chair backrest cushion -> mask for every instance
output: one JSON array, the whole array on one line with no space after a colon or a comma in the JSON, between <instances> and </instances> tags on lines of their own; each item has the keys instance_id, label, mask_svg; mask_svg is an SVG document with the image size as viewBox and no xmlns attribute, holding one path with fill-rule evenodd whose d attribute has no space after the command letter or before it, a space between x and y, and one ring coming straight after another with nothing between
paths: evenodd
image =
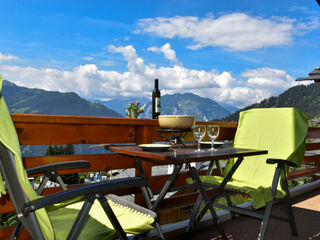
<instances>
[{"instance_id":1,"label":"chair backrest cushion","mask_svg":"<svg viewBox=\"0 0 320 240\"><path fill-rule=\"evenodd\" d=\"M15 165L19 181L25 193L29 200L33 200L39 197L34 190L28 180L28 178L22 162L19 142L17 134L9 112L7 106L3 97L1 97L0 102L0 140L3 145L13 153L15 161ZM36 215L40 225L42 231L46 239L54 239L54 234L51 225L50 221L46 212L44 209L36 210ZM2 193L5 193L2 181L2 178L0 178L0 189ZM0 92L2 88L2 79L0 76Z\"/></svg>"},{"instance_id":2,"label":"chair backrest cushion","mask_svg":"<svg viewBox=\"0 0 320 240\"><path fill-rule=\"evenodd\" d=\"M239 167L233 176L233 179L239 182L254 182L256 186L269 187L271 186L275 168L276 166L270 164L266 164L266 159L273 158L288 160L300 165L304 155L305 149L305 142L308 126L307 122L308 118L303 112L295 108L262 108L260 109L252 109L247 111L241 112L238 126L234 141L234 147L239 148L247 148L268 150L268 154L266 155L247 157Z\"/></svg>"}]
</instances>

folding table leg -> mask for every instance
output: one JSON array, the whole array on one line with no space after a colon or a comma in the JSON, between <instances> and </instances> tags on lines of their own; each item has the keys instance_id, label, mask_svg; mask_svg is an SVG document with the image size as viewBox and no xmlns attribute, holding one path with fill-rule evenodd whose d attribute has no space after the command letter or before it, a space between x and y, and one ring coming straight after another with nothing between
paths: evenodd
<instances>
[{"instance_id":1,"label":"folding table leg","mask_svg":"<svg viewBox=\"0 0 320 240\"><path fill-rule=\"evenodd\" d=\"M176 164L172 173L166 182L161 191L159 195L153 205L151 210L155 211L159 205L161 201L162 201L166 194L170 189L172 185L177 178L182 168L183 164Z\"/></svg>"},{"instance_id":2,"label":"folding table leg","mask_svg":"<svg viewBox=\"0 0 320 240\"><path fill-rule=\"evenodd\" d=\"M146 188L146 186L142 187L141 188L142 192L144 196L148 209L152 209L152 204L151 199L148 192ZM154 225L155 225L155 229L156 228L160 239L165 239L165 238L162 231L161 226L157 220Z\"/></svg>"},{"instance_id":3,"label":"folding table leg","mask_svg":"<svg viewBox=\"0 0 320 240\"><path fill-rule=\"evenodd\" d=\"M222 239L227 240L227 237L221 224L220 223L217 215L211 204L209 204L209 199L199 177L197 173L197 170L189 165L189 172L194 181L201 193L202 197L207 204L207 205L210 210L212 215L212 219L214 223L217 227L219 231L222 236ZM190 232L195 223L196 222L192 222L194 218L191 218L189 224L188 228L187 228L186 232Z\"/></svg>"},{"instance_id":4,"label":"folding table leg","mask_svg":"<svg viewBox=\"0 0 320 240\"><path fill-rule=\"evenodd\" d=\"M239 157L227 174L220 185L219 185L217 189L213 195L209 200L206 205L202 210L195 220L193 220L196 225L200 221L212 204L217 198L224 189L227 183L232 177L232 176L236 170L242 162L243 161L243 157Z\"/></svg>"},{"instance_id":5,"label":"folding table leg","mask_svg":"<svg viewBox=\"0 0 320 240\"><path fill-rule=\"evenodd\" d=\"M190 220L186 230L186 232L190 232L191 230L194 226L194 220L195 220L200 208L202 200L202 195L200 191L199 194L197 198L196 202L193 209L192 214L190 218L192 220ZM206 176L208 176L210 175L213 168L213 161L210 161L206 174ZM195 182L195 180L193 177L193 182Z\"/></svg>"},{"instance_id":6,"label":"folding table leg","mask_svg":"<svg viewBox=\"0 0 320 240\"><path fill-rule=\"evenodd\" d=\"M134 157L134 159L139 170L139 172L140 176L146 179L147 179L147 177L144 171L139 157ZM149 185L148 180L145 187L146 191L147 189L148 198L152 199L153 197L153 193Z\"/></svg>"},{"instance_id":7,"label":"folding table leg","mask_svg":"<svg viewBox=\"0 0 320 240\"><path fill-rule=\"evenodd\" d=\"M157 199L158 200L159 199L158 203L152 204L151 200L153 197L153 193L147 181L146 185L141 188L143 194L147 205L148 209L155 211L155 210L160 202L159 196ZM140 158L136 157L134 157L136 164L139 170L139 173L141 177L146 178L146 177L145 173L141 164ZM160 239L165 239L161 226L157 220L154 225L157 230L158 234ZM174 173L170 176L175 175L175 177L174 180L179 173L182 167L182 163L180 168L178 168L175 166L174 172L176 171L178 172L175 174ZM169 188L165 190L165 193L163 195L164 198L165 194L169 189L172 183L169 186Z\"/></svg>"},{"instance_id":8,"label":"folding table leg","mask_svg":"<svg viewBox=\"0 0 320 240\"><path fill-rule=\"evenodd\" d=\"M198 196L192 212L192 215L191 215L189 223L185 232L187 232L187 233L191 231L191 230L194 226L194 219L196 219L197 214L199 211L201 205L202 199L202 195L200 191Z\"/></svg>"},{"instance_id":9,"label":"folding table leg","mask_svg":"<svg viewBox=\"0 0 320 240\"><path fill-rule=\"evenodd\" d=\"M232 205L232 202L230 196L228 192L224 191L224 195L226 199L228 206L229 207L233 206ZM215 162L217 169L219 175L222 176L223 176L223 174L221 170L220 162L219 161L215 161ZM229 211L232 219L235 219L236 216L235 213L230 210Z\"/></svg>"}]
</instances>

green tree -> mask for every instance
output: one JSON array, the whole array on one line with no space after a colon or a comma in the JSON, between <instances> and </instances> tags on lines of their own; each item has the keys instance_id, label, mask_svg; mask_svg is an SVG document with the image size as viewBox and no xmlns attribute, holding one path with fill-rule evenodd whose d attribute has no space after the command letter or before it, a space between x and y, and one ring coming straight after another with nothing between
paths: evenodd
<instances>
[{"instance_id":1,"label":"green tree","mask_svg":"<svg viewBox=\"0 0 320 240\"><path fill-rule=\"evenodd\" d=\"M65 149L61 144L58 148L58 152L57 155L65 155Z\"/></svg>"},{"instance_id":2,"label":"green tree","mask_svg":"<svg viewBox=\"0 0 320 240\"><path fill-rule=\"evenodd\" d=\"M54 145L52 154L50 155L61 155L59 153L59 149L57 145Z\"/></svg>"},{"instance_id":3,"label":"green tree","mask_svg":"<svg viewBox=\"0 0 320 240\"><path fill-rule=\"evenodd\" d=\"M51 145L47 147L49 148L46 149L45 155L48 156L53 155L53 149Z\"/></svg>"},{"instance_id":4,"label":"green tree","mask_svg":"<svg viewBox=\"0 0 320 240\"><path fill-rule=\"evenodd\" d=\"M65 147L64 152L65 155L74 155L74 149L73 145L69 144L68 143Z\"/></svg>"},{"instance_id":5,"label":"green tree","mask_svg":"<svg viewBox=\"0 0 320 240\"><path fill-rule=\"evenodd\" d=\"M73 145L69 144L68 144L64 146L63 145L57 146L59 145L49 146L46 150L45 155L47 156L66 155L74 155L74 149ZM62 180L67 184L75 184L80 183L80 179L79 174L68 174L64 175L61 175Z\"/></svg>"}]
</instances>

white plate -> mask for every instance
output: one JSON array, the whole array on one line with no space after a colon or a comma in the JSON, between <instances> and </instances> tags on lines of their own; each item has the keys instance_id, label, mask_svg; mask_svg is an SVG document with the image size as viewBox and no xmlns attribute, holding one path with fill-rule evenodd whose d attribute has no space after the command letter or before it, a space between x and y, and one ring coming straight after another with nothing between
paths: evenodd
<instances>
[{"instance_id":1,"label":"white plate","mask_svg":"<svg viewBox=\"0 0 320 240\"><path fill-rule=\"evenodd\" d=\"M207 148L211 148L211 141L203 141L200 143L203 147ZM216 147L216 148L221 146L225 143L223 142L215 141L214 143L214 147Z\"/></svg>"},{"instance_id":2,"label":"white plate","mask_svg":"<svg viewBox=\"0 0 320 240\"><path fill-rule=\"evenodd\" d=\"M140 147L144 150L147 151L160 152L168 150L171 146L172 145L166 144L140 144L139 147Z\"/></svg>"}]
</instances>

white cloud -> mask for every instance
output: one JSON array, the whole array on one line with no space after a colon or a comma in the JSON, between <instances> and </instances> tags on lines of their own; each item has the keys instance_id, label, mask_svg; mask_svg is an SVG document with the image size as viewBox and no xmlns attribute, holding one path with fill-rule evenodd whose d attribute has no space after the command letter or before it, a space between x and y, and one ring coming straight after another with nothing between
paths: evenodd
<instances>
[{"instance_id":1,"label":"white cloud","mask_svg":"<svg viewBox=\"0 0 320 240\"><path fill-rule=\"evenodd\" d=\"M127 66L130 72L139 74L140 73L144 73L146 69L146 66L144 65L144 61L141 57L140 59L136 53L136 50L130 45L123 47L124 46L116 47L112 45L109 45L108 50L113 53L121 53L124 57L127 62Z\"/></svg>"},{"instance_id":2,"label":"white cloud","mask_svg":"<svg viewBox=\"0 0 320 240\"><path fill-rule=\"evenodd\" d=\"M10 54L6 55L4 55L4 54L0 52L0 65L2 62L9 61L17 61L19 58L16 56Z\"/></svg>"},{"instance_id":3,"label":"white cloud","mask_svg":"<svg viewBox=\"0 0 320 240\"><path fill-rule=\"evenodd\" d=\"M116 63L114 61L110 60L105 60L100 62L96 65L111 67L109 66L114 66Z\"/></svg>"},{"instance_id":4,"label":"white cloud","mask_svg":"<svg viewBox=\"0 0 320 240\"><path fill-rule=\"evenodd\" d=\"M118 98L122 96L149 96L153 89L153 82L155 78L159 78L162 94L167 94L191 92L203 97L207 97L219 102L225 102L236 106L241 107L257 102L279 93L292 85L294 78L282 70L267 68L252 69L245 72L241 76L248 80L235 79L230 72L225 71L220 73L215 70L208 71L184 68L182 65L175 65L172 67L161 67L157 68L154 64L145 65L144 61L136 52L133 46L124 46L116 47L111 44L108 48L110 52L122 54L127 62L128 71L122 73L115 71L111 71L99 70L98 66L94 64L81 65L69 71L49 68L38 68L6 65L0 65L0 72L4 78L17 84L24 86L64 92L76 92L81 96L87 98Z\"/></svg>"},{"instance_id":5,"label":"white cloud","mask_svg":"<svg viewBox=\"0 0 320 240\"><path fill-rule=\"evenodd\" d=\"M82 57L83 60L91 61L95 59L92 57Z\"/></svg>"},{"instance_id":6,"label":"white cloud","mask_svg":"<svg viewBox=\"0 0 320 240\"><path fill-rule=\"evenodd\" d=\"M158 53L163 53L165 57L165 58L178 65L182 65L178 60L176 56L176 55L175 51L171 49L171 45L168 43L166 43L166 44L159 48L154 46L147 49L149 51L155 52Z\"/></svg>"},{"instance_id":7,"label":"white cloud","mask_svg":"<svg viewBox=\"0 0 320 240\"><path fill-rule=\"evenodd\" d=\"M299 6L293 5L293 6L289 8L289 11L295 12L299 12L297 13L301 12L305 14L310 16L311 15L318 15L318 11L311 10L308 8L304 6Z\"/></svg>"},{"instance_id":8,"label":"white cloud","mask_svg":"<svg viewBox=\"0 0 320 240\"><path fill-rule=\"evenodd\" d=\"M242 73L242 76L248 78L247 83L250 86L257 88L263 88L282 89L286 89L293 86L295 79L284 71L282 70L275 69L269 68L265 67L267 68L261 68L249 70L245 71L247 72Z\"/></svg>"},{"instance_id":9,"label":"white cloud","mask_svg":"<svg viewBox=\"0 0 320 240\"><path fill-rule=\"evenodd\" d=\"M242 13L232 13L215 18L211 16L204 18L179 16L168 18L160 17L154 18L140 19L137 23L138 28L134 33L149 33L166 38L188 38L193 40L193 44L187 47L194 50L209 46L217 46L236 51L244 51L253 50L265 47L286 45L291 43L293 39L293 35L298 33L303 34L307 31L311 30L315 28L319 28L319 22L318 18L313 18L308 21L296 23L297 19L291 19L284 17L273 17L269 19L259 17L255 17Z\"/></svg>"},{"instance_id":10,"label":"white cloud","mask_svg":"<svg viewBox=\"0 0 320 240\"><path fill-rule=\"evenodd\" d=\"M308 22L301 22L297 24L296 29L296 34L303 35L315 29L319 28L320 24L319 18L317 17L311 16L308 18Z\"/></svg>"}]
</instances>

